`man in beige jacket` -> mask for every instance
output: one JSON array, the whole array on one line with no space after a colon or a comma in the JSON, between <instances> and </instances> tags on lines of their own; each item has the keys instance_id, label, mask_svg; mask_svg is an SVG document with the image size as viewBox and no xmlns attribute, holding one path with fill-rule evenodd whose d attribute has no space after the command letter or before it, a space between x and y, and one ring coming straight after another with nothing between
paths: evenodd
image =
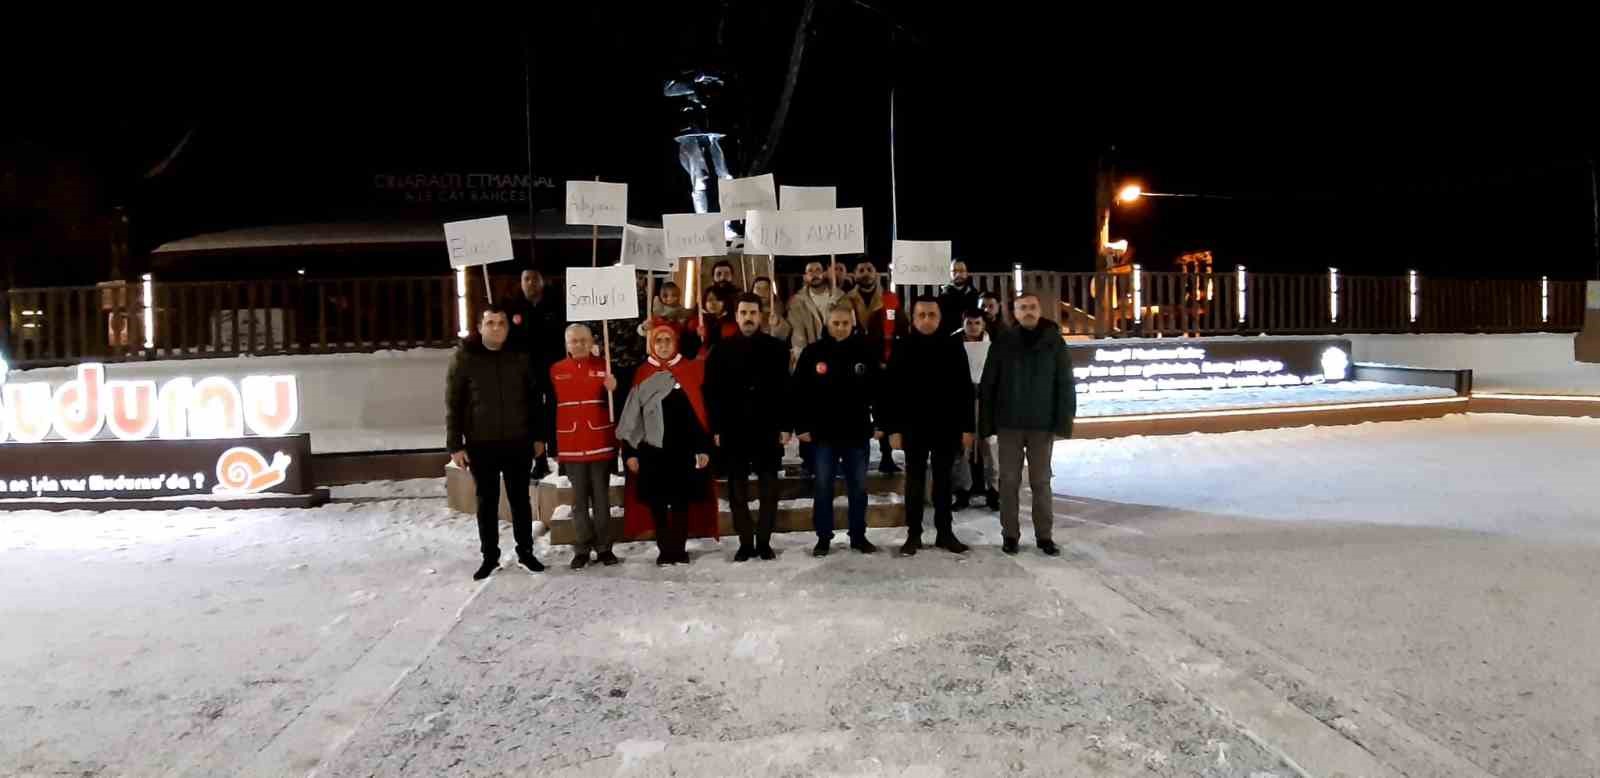
<instances>
[{"instance_id":1,"label":"man in beige jacket","mask_svg":"<svg viewBox=\"0 0 1600 778\"><path fill-rule=\"evenodd\" d=\"M822 261L813 259L806 264L804 274L804 286L789 300L787 318L790 327L791 365L801 351L821 338L826 329L828 313L834 305L844 299L843 293L830 285L828 274Z\"/></svg>"}]
</instances>

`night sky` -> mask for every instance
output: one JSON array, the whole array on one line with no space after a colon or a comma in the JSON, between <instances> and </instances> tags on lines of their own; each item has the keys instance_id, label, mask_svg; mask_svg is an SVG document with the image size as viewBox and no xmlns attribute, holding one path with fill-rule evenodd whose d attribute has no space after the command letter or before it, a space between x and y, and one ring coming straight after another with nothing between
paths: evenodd
<instances>
[{"instance_id":1,"label":"night sky","mask_svg":"<svg viewBox=\"0 0 1600 778\"><path fill-rule=\"evenodd\" d=\"M1005 3L967 4L955 11L931 3L819 0L793 103L772 167L780 183L839 186L840 204L866 207L872 255L886 256L890 238L889 91L896 89L900 237L951 240L976 266L1091 270L1095 164L1111 147L1119 177L1154 191L1227 195L1227 200L1146 200L1113 214L1113 236L1131 239L1141 264L1161 270L1180 252L1209 248L1222 268L1399 273L1410 267L1437 275L1586 277L1596 269L1588 155L1594 149L1592 47L1539 31L1449 29L1430 20L1401 31L1392 19L1207 19L1221 34L1174 19L1153 31L1148 20L1102 19ZM136 253L199 232L251 225L336 221L432 221L503 212L526 213L526 202L416 203L378 184L387 175L527 172L521 20L484 18L477 25L287 26L216 37L171 32L53 43L20 74L20 119L5 129L7 247L14 261L101 251L94 220L115 202L131 208ZM538 14L528 24L532 56L535 174L554 183L534 193L540 206L555 207L563 179L627 180L635 218L689 210L688 181L675 160L676 104L660 96L663 81L685 69L717 64L734 79L718 118L747 142L734 155L747 161L767 133L802 2L736 2L719 32L722 2L702 1ZM191 128L194 135L168 170L151 180L141 177Z\"/></svg>"}]
</instances>

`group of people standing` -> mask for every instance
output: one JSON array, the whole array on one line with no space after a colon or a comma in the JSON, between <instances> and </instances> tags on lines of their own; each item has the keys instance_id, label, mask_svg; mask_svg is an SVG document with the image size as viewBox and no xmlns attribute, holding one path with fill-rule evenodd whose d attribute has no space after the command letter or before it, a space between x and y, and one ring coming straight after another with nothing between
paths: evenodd
<instances>
[{"instance_id":1,"label":"group of people standing","mask_svg":"<svg viewBox=\"0 0 1600 778\"><path fill-rule=\"evenodd\" d=\"M899 296L879 283L877 266L863 258L841 279L815 260L805 267L803 286L781 307L771 293L771 279L755 279L749 292L735 286L731 263L718 264L697 310L686 309L677 285L667 283L639 319L567 324L536 270L523 272L521 297L483 310L476 335L464 342L452 359L447 380L447 446L456 465L470 470L476 484L482 564L474 578L485 578L499 567L498 514L501 478L508 492L518 564L534 573L544 568L533 552L528 480L552 454L572 484L575 539L571 568L620 563L612 549L636 514L646 514L657 541L659 565L687 563L686 538L716 533L715 473L723 476L739 545L734 560L771 559L784 449L794 437L813 485L814 556L828 555L833 540L836 478L844 479L849 547L864 554L879 551L866 537L867 471L873 440L880 441L880 470L894 472L893 450L905 452L905 556L923 549L923 522L930 479L935 547L959 554L969 550L955 535L952 516L979 494L1000 514L1004 552L1020 549L1020 479L1027 460L1035 541L1043 554L1059 554L1051 534L1050 450L1053 440L1070 436L1075 407L1071 364L1057 324L1043 317L1038 297L1024 292L1012 300L1012 320L1006 322L998 296L975 290L963 262L954 263L951 282L938 296L918 297L905 318ZM627 482L625 520L613 519L609 488L619 458ZM602 325L611 337L610 370L595 345ZM759 510L751 516L751 480Z\"/></svg>"}]
</instances>

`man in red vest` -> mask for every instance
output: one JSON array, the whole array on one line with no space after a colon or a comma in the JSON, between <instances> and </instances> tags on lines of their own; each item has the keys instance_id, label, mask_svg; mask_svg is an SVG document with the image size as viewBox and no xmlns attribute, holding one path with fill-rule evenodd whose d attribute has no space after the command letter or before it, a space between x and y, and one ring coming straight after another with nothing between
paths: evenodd
<instances>
[{"instance_id":1,"label":"man in red vest","mask_svg":"<svg viewBox=\"0 0 1600 778\"><path fill-rule=\"evenodd\" d=\"M571 324L565 330L565 343L568 357L549 368L555 400L557 456L572 484L573 497L572 516L577 535L571 569L581 569L589 563L591 551L597 552L597 560L606 565L620 563L611 548L620 533L620 523L611 518L609 495L611 468L617 456L617 441L607 396L617 388L616 378L608 373L604 359L593 355L594 336L585 324Z\"/></svg>"}]
</instances>

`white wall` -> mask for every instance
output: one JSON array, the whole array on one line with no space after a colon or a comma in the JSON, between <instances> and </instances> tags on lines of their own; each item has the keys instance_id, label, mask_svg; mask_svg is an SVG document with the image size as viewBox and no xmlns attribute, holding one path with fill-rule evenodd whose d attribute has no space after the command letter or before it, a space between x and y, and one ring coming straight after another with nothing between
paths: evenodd
<instances>
[{"instance_id":1,"label":"white wall","mask_svg":"<svg viewBox=\"0 0 1600 778\"><path fill-rule=\"evenodd\" d=\"M1474 370L1474 390L1507 391L1528 391L1600 393L1600 365L1576 362L1574 352L1574 334L1533 333L1494 335L1457 334L1395 335L1350 335L1355 361L1410 366Z\"/></svg>"}]
</instances>

